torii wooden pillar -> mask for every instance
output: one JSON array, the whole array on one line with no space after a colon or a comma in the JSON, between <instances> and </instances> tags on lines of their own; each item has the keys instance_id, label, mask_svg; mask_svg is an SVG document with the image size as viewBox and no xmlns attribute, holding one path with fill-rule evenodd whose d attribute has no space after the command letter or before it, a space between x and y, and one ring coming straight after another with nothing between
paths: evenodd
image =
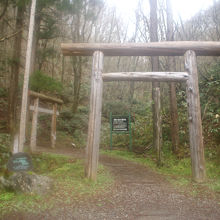
<instances>
[{"instance_id":1,"label":"torii wooden pillar","mask_svg":"<svg viewBox=\"0 0 220 220\"><path fill-rule=\"evenodd\" d=\"M189 75L189 77L187 81L186 82L187 85L186 90L187 95L188 113L189 131L190 145L191 155L192 175L194 180L198 182L203 182L206 176L205 169L204 147L203 144L202 126L201 115L200 103L199 88L198 79L197 66L196 55L194 51L187 51L185 54L185 68Z\"/></svg>"},{"instance_id":2,"label":"torii wooden pillar","mask_svg":"<svg viewBox=\"0 0 220 220\"><path fill-rule=\"evenodd\" d=\"M140 43L140 44L133 43L117 44L91 44L87 43L71 44L62 44L61 46L63 54L68 56L89 56L93 55L93 68L91 82L90 113L89 118L88 141L86 151L86 165L85 169L87 177L93 180L97 179L96 178L98 161L100 133L101 117L102 89L102 81L131 81L163 81L167 82L178 81L186 81L186 85L188 109L190 143L192 167L192 177L194 181L201 182L205 180L205 166L204 151L202 131L201 115L199 95L198 78L196 58L196 55L205 56L220 56L220 42L195 42L189 41L175 42L171 42ZM185 66L186 72L182 73L167 72L149 73L112 73L102 74L103 64L103 54L106 56L181 56L185 55Z\"/></svg>"},{"instance_id":3,"label":"torii wooden pillar","mask_svg":"<svg viewBox=\"0 0 220 220\"><path fill-rule=\"evenodd\" d=\"M96 180L99 152L100 133L101 125L101 118L102 100L102 96L103 82L102 78L103 62L103 53L100 51L95 51L93 55L93 65L92 70L91 85L90 106L89 122L88 133L88 137L86 151L86 163L85 172L87 177L93 180Z\"/></svg>"}]
</instances>

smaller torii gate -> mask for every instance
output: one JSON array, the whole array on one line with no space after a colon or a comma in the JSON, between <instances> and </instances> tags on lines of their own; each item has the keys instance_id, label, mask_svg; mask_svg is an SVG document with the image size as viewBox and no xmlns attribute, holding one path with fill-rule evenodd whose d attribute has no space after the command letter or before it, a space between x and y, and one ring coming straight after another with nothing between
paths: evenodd
<instances>
[{"instance_id":1,"label":"smaller torii gate","mask_svg":"<svg viewBox=\"0 0 220 220\"><path fill-rule=\"evenodd\" d=\"M32 122L31 133L30 148L31 152L35 151L37 142L37 129L38 119L38 115L39 111L41 113L51 114L52 115L51 130L51 147L54 148L55 148L56 138L56 116L60 115L57 109L59 104L60 105L63 104L63 101L59 99L47 96L43 94L31 91L29 91L29 95L30 99L33 99L34 101L33 105L30 105L29 108L30 111L33 111ZM39 101L40 99L53 104L53 109L48 109L39 107Z\"/></svg>"},{"instance_id":2,"label":"smaller torii gate","mask_svg":"<svg viewBox=\"0 0 220 220\"><path fill-rule=\"evenodd\" d=\"M61 44L61 48L64 55L69 56L93 56L91 84L90 109L89 119L88 138L86 152L86 164L85 168L86 176L92 180L96 179L98 163L101 120L102 95L103 81L147 81L182 82L186 82L186 87L188 110L189 133L191 156L192 174L193 180L200 182L204 181L206 175L205 170L205 164L203 140L200 103L198 80L197 63L196 56L220 56L220 42L207 42L184 41L176 42L171 42L136 43L126 43L122 44L118 43L71 43ZM104 55L107 56L184 56L185 60L185 72L137 72L107 73L103 74L103 61ZM160 101L154 104L160 109ZM158 97L160 97L160 89L157 88ZM153 123L160 124L159 118ZM160 130L160 125L156 127Z\"/></svg>"}]
</instances>

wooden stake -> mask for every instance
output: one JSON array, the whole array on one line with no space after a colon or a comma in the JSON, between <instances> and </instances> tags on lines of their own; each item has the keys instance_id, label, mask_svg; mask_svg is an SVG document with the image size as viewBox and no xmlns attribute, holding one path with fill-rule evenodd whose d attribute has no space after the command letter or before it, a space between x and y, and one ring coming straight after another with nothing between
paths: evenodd
<instances>
[{"instance_id":1,"label":"wooden stake","mask_svg":"<svg viewBox=\"0 0 220 220\"><path fill-rule=\"evenodd\" d=\"M51 130L51 147L54 148L55 148L56 138L56 121L57 105L56 102L53 106L53 113L52 117Z\"/></svg>"},{"instance_id":2,"label":"wooden stake","mask_svg":"<svg viewBox=\"0 0 220 220\"><path fill-rule=\"evenodd\" d=\"M187 89L186 87L187 97L188 109L189 125L190 147L191 153L192 173L192 177L194 181L199 182L203 182L205 178L206 174L205 169L204 146L203 145L202 124L201 119L200 98L199 93L198 79L197 66L196 55L194 51L187 51L185 54L185 68L189 75L189 77L187 81Z\"/></svg>"},{"instance_id":3,"label":"wooden stake","mask_svg":"<svg viewBox=\"0 0 220 220\"><path fill-rule=\"evenodd\" d=\"M26 122L27 108L28 91L29 77L31 69L31 57L32 47L33 37L35 18L36 0L32 0L31 11L29 27L28 39L26 55L25 71L24 76L23 90L22 97L21 114L20 121L20 125L19 144L19 152L23 152L24 143L25 135Z\"/></svg>"},{"instance_id":4,"label":"wooden stake","mask_svg":"<svg viewBox=\"0 0 220 220\"><path fill-rule=\"evenodd\" d=\"M85 169L86 177L92 180L96 180L98 164L99 150L100 135L101 119L102 97L103 82L102 78L103 62L103 53L99 51L95 51L93 55L93 66L91 82L91 86L90 107L89 123L88 134L88 139L86 151L86 164Z\"/></svg>"},{"instance_id":5,"label":"wooden stake","mask_svg":"<svg viewBox=\"0 0 220 220\"><path fill-rule=\"evenodd\" d=\"M38 115L39 99L40 98L36 98L34 101L34 107L32 121L31 136L31 144L30 142L31 153L32 151L33 153L36 148L36 143L37 133Z\"/></svg>"}]
</instances>

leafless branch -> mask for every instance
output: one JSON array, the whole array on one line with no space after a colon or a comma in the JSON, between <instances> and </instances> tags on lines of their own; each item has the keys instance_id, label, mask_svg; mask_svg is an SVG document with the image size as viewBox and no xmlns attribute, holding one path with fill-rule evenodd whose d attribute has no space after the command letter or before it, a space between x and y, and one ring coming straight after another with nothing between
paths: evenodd
<instances>
[{"instance_id":1,"label":"leafless branch","mask_svg":"<svg viewBox=\"0 0 220 220\"><path fill-rule=\"evenodd\" d=\"M2 42L11 38L15 36L23 30L20 30L14 33L9 35L2 38L0 38L0 42Z\"/></svg>"}]
</instances>

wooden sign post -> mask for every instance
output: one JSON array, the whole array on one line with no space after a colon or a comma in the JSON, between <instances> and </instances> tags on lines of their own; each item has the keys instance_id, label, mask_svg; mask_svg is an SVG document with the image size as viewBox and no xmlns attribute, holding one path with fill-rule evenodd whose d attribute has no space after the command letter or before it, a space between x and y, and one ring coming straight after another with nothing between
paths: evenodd
<instances>
[{"instance_id":1,"label":"wooden sign post","mask_svg":"<svg viewBox=\"0 0 220 220\"><path fill-rule=\"evenodd\" d=\"M57 108L57 104L55 104L57 103L53 104L53 113L52 117L51 130L51 147L54 148L55 148L56 138L56 116Z\"/></svg>"},{"instance_id":2,"label":"wooden sign post","mask_svg":"<svg viewBox=\"0 0 220 220\"><path fill-rule=\"evenodd\" d=\"M39 98L35 98L34 103L33 115L32 120L31 136L30 149L31 147L31 152L33 152L36 148L36 144L37 130L37 126L38 114Z\"/></svg>"}]
</instances>

